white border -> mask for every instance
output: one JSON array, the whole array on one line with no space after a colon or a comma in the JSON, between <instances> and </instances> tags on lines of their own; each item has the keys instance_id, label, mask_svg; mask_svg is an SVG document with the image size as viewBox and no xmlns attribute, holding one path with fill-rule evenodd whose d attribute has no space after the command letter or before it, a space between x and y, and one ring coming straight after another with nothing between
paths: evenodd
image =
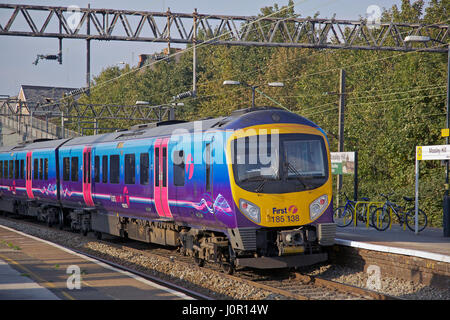
<instances>
[{"instance_id":1,"label":"white border","mask_svg":"<svg viewBox=\"0 0 450 320\"><path fill-rule=\"evenodd\" d=\"M432 260L448 263L450 263L450 256L446 255L417 250L386 246L382 245L378 245L357 241L341 239L336 238L334 243L341 245L371 250L390 253L395 254L411 256Z\"/></svg>"},{"instance_id":2,"label":"white border","mask_svg":"<svg viewBox=\"0 0 450 320\"><path fill-rule=\"evenodd\" d=\"M166 287L160 285L149 280L143 278L139 276L123 270L121 270L89 257L83 255L66 248L59 245L22 232L5 226L0 224L0 227L27 237L47 244L57 248L66 252L82 258L91 262L95 263L100 266L109 270L120 273L133 279L145 284L153 287L157 289L162 290L186 300L195 300L195 299L185 294Z\"/></svg>"}]
</instances>

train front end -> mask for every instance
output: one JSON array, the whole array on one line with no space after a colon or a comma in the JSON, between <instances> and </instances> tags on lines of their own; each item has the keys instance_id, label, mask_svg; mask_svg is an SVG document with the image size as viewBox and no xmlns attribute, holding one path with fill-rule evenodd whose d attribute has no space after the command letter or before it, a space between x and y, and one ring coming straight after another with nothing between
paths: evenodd
<instances>
[{"instance_id":1,"label":"train front end","mask_svg":"<svg viewBox=\"0 0 450 320\"><path fill-rule=\"evenodd\" d=\"M235 264L257 268L273 268L296 267L314 264L328 259L323 247L333 245L336 227L332 220L332 180L330 166L329 145L324 131L308 120L290 112L268 110L247 115L255 123L260 123L234 131L227 141L227 160L231 190L235 207L237 228L229 229L228 234L235 253Z\"/></svg>"}]
</instances>

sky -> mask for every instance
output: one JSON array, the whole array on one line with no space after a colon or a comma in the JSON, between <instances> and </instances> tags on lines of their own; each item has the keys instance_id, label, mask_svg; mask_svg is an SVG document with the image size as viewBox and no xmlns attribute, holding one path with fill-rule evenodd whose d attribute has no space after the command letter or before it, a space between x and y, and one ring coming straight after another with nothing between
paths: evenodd
<instances>
[{"instance_id":1,"label":"sky","mask_svg":"<svg viewBox=\"0 0 450 320\"><path fill-rule=\"evenodd\" d=\"M38 54L56 54L58 50L58 39L40 38L0 36L0 95L17 96L21 84L78 88L86 85L86 41L80 40L63 40L63 64L49 60L40 60L37 65L32 64ZM100 8L165 12L169 7L172 12L185 13L192 13L195 8L202 14L214 14L248 16L254 16L260 13L260 7L273 6L276 2L280 7L287 4L288 0L166 0L93 0L89 1L65 0L24 0L8 1L2 0L2 3L59 6L65 7L74 5L83 8L90 4L91 8ZM105 68L116 65L122 67L122 61L136 67L140 54L160 52L165 45L152 43L115 41L91 41L91 76L97 75ZM295 6L295 12L303 17L312 16L319 11L319 18L329 18L336 14L336 19L357 20L361 17L365 18L368 6L376 5L381 8L389 8L395 5L400 6L402 0L294 0ZM11 11L0 11L0 23L3 27L10 18ZM14 25L18 29L27 27L24 17L19 14ZM173 47L185 47L182 45L173 45Z\"/></svg>"}]
</instances>

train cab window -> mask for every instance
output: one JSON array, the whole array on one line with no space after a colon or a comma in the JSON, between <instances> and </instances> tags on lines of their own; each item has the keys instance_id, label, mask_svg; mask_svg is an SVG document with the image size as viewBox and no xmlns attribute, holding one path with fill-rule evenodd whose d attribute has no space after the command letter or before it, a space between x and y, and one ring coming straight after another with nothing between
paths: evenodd
<instances>
[{"instance_id":1,"label":"train cab window","mask_svg":"<svg viewBox=\"0 0 450 320\"><path fill-rule=\"evenodd\" d=\"M125 184L135 184L135 154L125 154Z\"/></svg>"},{"instance_id":2,"label":"train cab window","mask_svg":"<svg viewBox=\"0 0 450 320\"><path fill-rule=\"evenodd\" d=\"M118 184L120 179L120 159L119 155L111 155L110 158L110 183L114 184Z\"/></svg>"},{"instance_id":3,"label":"train cab window","mask_svg":"<svg viewBox=\"0 0 450 320\"><path fill-rule=\"evenodd\" d=\"M94 182L98 183L99 181L100 183L100 160L99 156L95 156L94 159Z\"/></svg>"},{"instance_id":4,"label":"train cab window","mask_svg":"<svg viewBox=\"0 0 450 320\"><path fill-rule=\"evenodd\" d=\"M79 169L78 164L79 160L78 157L72 157L71 160L71 181L78 181L79 179Z\"/></svg>"},{"instance_id":5,"label":"train cab window","mask_svg":"<svg viewBox=\"0 0 450 320\"><path fill-rule=\"evenodd\" d=\"M14 177L15 179L19 179L19 171L20 167L19 166L20 162L19 160L15 160L15 166Z\"/></svg>"},{"instance_id":6,"label":"train cab window","mask_svg":"<svg viewBox=\"0 0 450 320\"><path fill-rule=\"evenodd\" d=\"M143 185L148 185L149 183L149 154L147 153L141 153L140 156L140 184Z\"/></svg>"},{"instance_id":7,"label":"train cab window","mask_svg":"<svg viewBox=\"0 0 450 320\"><path fill-rule=\"evenodd\" d=\"M42 180L43 180L43 161L42 157L39 161L39 179Z\"/></svg>"},{"instance_id":8,"label":"train cab window","mask_svg":"<svg viewBox=\"0 0 450 320\"><path fill-rule=\"evenodd\" d=\"M184 151L182 150L175 150L173 154L173 181L175 186L184 186L185 184L185 170L184 155Z\"/></svg>"},{"instance_id":9,"label":"train cab window","mask_svg":"<svg viewBox=\"0 0 450 320\"><path fill-rule=\"evenodd\" d=\"M108 181L108 156L104 155L103 157L102 155L102 181L103 183L107 183Z\"/></svg>"},{"instance_id":10,"label":"train cab window","mask_svg":"<svg viewBox=\"0 0 450 320\"><path fill-rule=\"evenodd\" d=\"M3 177L3 161L0 161L0 179L4 178Z\"/></svg>"},{"instance_id":11,"label":"train cab window","mask_svg":"<svg viewBox=\"0 0 450 320\"><path fill-rule=\"evenodd\" d=\"M25 179L25 164L23 159L21 159L20 162L20 179Z\"/></svg>"},{"instance_id":12,"label":"train cab window","mask_svg":"<svg viewBox=\"0 0 450 320\"><path fill-rule=\"evenodd\" d=\"M14 162L13 160L9 160L9 179L13 179L14 169Z\"/></svg>"},{"instance_id":13,"label":"train cab window","mask_svg":"<svg viewBox=\"0 0 450 320\"><path fill-rule=\"evenodd\" d=\"M48 180L48 173L49 169L48 164L48 160L46 157L44 160L44 180Z\"/></svg>"},{"instance_id":14,"label":"train cab window","mask_svg":"<svg viewBox=\"0 0 450 320\"><path fill-rule=\"evenodd\" d=\"M63 160L63 180L66 181L70 181L70 158L68 157L64 157Z\"/></svg>"}]
</instances>

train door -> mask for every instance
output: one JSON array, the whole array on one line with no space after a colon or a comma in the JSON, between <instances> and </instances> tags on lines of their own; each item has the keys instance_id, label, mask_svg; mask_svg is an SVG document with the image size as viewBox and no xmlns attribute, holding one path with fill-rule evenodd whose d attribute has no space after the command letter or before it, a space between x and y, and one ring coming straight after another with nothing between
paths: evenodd
<instances>
[{"instance_id":1,"label":"train door","mask_svg":"<svg viewBox=\"0 0 450 320\"><path fill-rule=\"evenodd\" d=\"M82 183L83 197L86 204L86 205L90 206L94 206L93 200L92 197L92 179L91 175L92 167L92 156L91 151L92 153L92 148L90 147L85 147L83 151L83 178Z\"/></svg>"},{"instance_id":2,"label":"train door","mask_svg":"<svg viewBox=\"0 0 450 320\"><path fill-rule=\"evenodd\" d=\"M26 190L28 197L28 198L33 199L34 197L32 190L32 153L31 151L26 153Z\"/></svg>"},{"instance_id":3,"label":"train door","mask_svg":"<svg viewBox=\"0 0 450 320\"><path fill-rule=\"evenodd\" d=\"M155 141L154 152L154 197L155 205L157 212L160 217L172 218L172 216L169 205L168 192L168 147L169 137L164 139L158 139Z\"/></svg>"}]
</instances>

